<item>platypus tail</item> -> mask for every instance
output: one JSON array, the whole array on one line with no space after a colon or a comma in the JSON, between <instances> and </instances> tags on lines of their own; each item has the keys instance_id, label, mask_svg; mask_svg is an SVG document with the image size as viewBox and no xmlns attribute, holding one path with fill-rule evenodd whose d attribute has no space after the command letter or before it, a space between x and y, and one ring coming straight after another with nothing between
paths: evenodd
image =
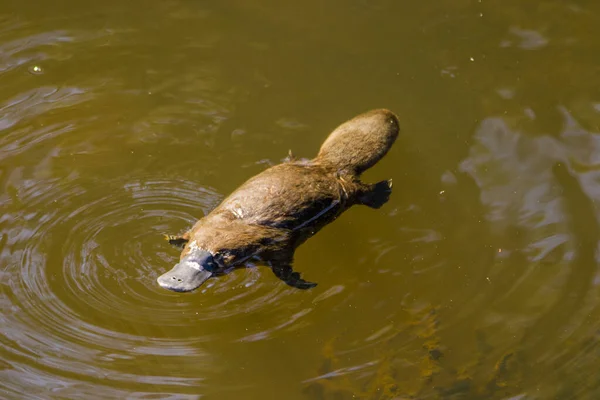
<instances>
[{"instance_id":1,"label":"platypus tail","mask_svg":"<svg viewBox=\"0 0 600 400\"><path fill-rule=\"evenodd\" d=\"M387 109L378 109L361 114L337 127L324 142L315 160L323 165L335 167L338 171L359 175L382 159L394 143L399 133L399 124L396 115Z\"/></svg>"}]
</instances>

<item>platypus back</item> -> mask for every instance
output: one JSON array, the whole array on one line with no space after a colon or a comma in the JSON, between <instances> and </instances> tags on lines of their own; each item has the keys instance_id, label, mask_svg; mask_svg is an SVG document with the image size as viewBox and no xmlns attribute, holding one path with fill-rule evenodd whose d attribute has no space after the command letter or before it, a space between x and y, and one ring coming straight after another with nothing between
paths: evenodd
<instances>
[{"instance_id":1,"label":"platypus back","mask_svg":"<svg viewBox=\"0 0 600 400\"><path fill-rule=\"evenodd\" d=\"M384 157L395 141L399 132L399 124L396 115L387 109L377 109L362 114L340 125L330 134L321 147L315 161L325 166L330 166L341 172L354 174L358 176L366 170L376 164L380 159Z\"/></svg>"},{"instance_id":2,"label":"platypus back","mask_svg":"<svg viewBox=\"0 0 600 400\"><path fill-rule=\"evenodd\" d=\"M391 191L391 180L385 180L374 184L362 182L358 177L362 172L377 163L388 151L396 139L399 129L396 116L388 110L381 109L368 112L358 116L336 128L323 144L317 156L311 162L291 160L269 168L246 181L182 236L168 236L169 242L184 244L179 263L156 280L162 287L175 291L192 291L204 283L209 278L220 275L252 258L260 259L268 264L276 276L287 284L300 289L309 289L317 284L304 280L292 267L295 249L310 237L353 205L363 205L377 209L388 201Z\"/></svg>"}]
</instances>

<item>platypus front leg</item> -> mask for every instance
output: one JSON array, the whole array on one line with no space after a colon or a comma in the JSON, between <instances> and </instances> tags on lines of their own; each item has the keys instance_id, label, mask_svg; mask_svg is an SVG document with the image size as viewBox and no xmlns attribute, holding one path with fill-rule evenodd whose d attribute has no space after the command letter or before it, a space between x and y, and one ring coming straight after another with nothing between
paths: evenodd
<instances>
[{"instance_id":1,"label":"platypus front leg","mask_svg":"<svg viewBox=\"0 0 600 400\"><path fill-rule=\"evenodd\" d=\"M290 286L303 290L312 288L318 285L316 284L318 283L308 282L301 278L299 272L294 272L290 262L283 262L275 261L271 263L271 267L275 275L280 279Z\"/></svg>"},{"instance_id":2,"label":"platypus front leg","mask_svg":"<svg viewBox=\"0 0 600 400\"><path fill-rule=\"evenodd\" d=\"M185 234L181 235L174 235L164 234L165 239L169 242L169 244L182 248L186 245L189 240L189 234L187 231Z\"/></svg>"}]
</instances>

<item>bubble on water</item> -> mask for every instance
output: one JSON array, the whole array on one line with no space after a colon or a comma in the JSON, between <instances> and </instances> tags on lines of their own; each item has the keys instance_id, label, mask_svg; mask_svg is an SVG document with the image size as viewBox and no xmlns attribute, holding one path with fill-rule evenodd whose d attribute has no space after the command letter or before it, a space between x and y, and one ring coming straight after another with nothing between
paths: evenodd
<instances>
[{"instance_id":1,"label":"bubble on water","mask_svg":"<svg viewBox=\"0 0 600 400\"><path fill-rule=\"evenodd\" d=\"M40 75L44 74L45 71L44 70L41 66L37 65L32 65L34 66L30 66L28 69L29 72L35 75Z\"/></svg>"}]
</instances>

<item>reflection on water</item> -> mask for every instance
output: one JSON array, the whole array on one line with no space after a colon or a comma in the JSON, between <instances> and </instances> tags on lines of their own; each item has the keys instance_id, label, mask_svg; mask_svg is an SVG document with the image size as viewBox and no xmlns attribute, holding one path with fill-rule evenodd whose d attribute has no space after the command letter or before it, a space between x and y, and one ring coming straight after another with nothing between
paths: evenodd
<instances>
[{"instance_id":1,"label":"reflection on water","mask_svg":"<svg viewBox=\"0 0 600 400\"><path fill-rule=\"evenodd\" d=\"M475 296L469 299L470 305L445 316L446 333L442 328L440 315L436 309L406 307L413 322L400 327L389 324L349 348L338 348L335 341L324 347L325 360L318 375L307 380L307 393L314 398L351 398L356 395L368 398L402 398L409 395L416 398L466 396L471 399L506 398L531 398L521 387L529 380L535 381L546 375L567 377L573 365L563 365L575 352L587 359L578 347L589 348L591 342L596 343L597 324L590 325L590 316L598 313L598 297L595 288L598 278L598 212L594 206L600 185L594 165L596 133L584 130L567 110L562 109L565 123L560 138L534 137L513 131L502 118L491 117L483 121L475 132L468 155L456 169L476 182L493 242L493 258ZM474 329L473 341L457 351L471 352L465 361L456 362L457 357L451 354L456 349L445 342L445 336L453 336L452 329ZM548 398L557 393L586 393L565 383L547 382L544 389L536 389L540 398ZM443 240L440 236L414 229L413 242L437 242ZM421 349L420 358L407 355L415 341ZM342 356L353 360L349 366L341 360ZM377 345L367 353L364 348L371 348L374 337ZM376 357L368 361L363 358L365 353ZM455 293L454 301L460 301L461 294ZM366 383L358 385L356 379Z\"/></svg>"},{"instance_id":2,"label":"reflection on water","mask_svg":"<svg viewBox=\"0 0 600 400\"><path fill-rule=\"evenodd\" d=\"M269 2L207 5L175 0L138 5L126 3L11 3L0 17L0 279L0 393L2 398L344 399L455 398L496 399L597 398L600 393L599 367L598 228L600 125L598 5L565 2L537 4L452 1L406 4L387 1L291 5ZM400 115L404 134L387 157L364 177L368 181L394 178L394 195L381 211L356 207L302 246L296 254L295 268L320 283L313 291L298 291L283 284L264 266L254 264L214 280L190 295L160 289L155 280L178 260L180 250L169 246L162 234L182 233L248 177L281 160L291 148L298 157L313 157L328 131L351 116L374 107L388 107Z\"/></svg>"}]
</instances>

